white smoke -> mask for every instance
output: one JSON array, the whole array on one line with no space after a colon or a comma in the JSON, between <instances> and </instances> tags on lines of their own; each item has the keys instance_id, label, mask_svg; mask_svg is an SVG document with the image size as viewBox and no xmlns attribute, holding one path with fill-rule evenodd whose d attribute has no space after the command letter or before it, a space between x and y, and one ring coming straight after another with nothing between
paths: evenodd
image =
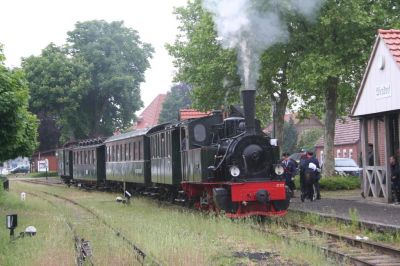
<instances>
[{"instance_id":1,"label":"white smoke","mask_svg":"<svg viewBox=\"0 0 400 266\"><path fill-rule=\"evenodd\" d=\"M281 20L278 10L284 5L307 17L312 17L322 4L322 0L289 0L285 1L279 0L270 0L268 10L262 10L254 6L255 1L247 0L203 0L203 7L212 13L219 37L218 38L224 47L236 49L238 55L239 73L242 79L242 84L246 90L254 90L258 79L260 66L260 55L270 46L279 42L284 42L289 38L289 34L285 24Z\"/></svg>"}]
</instances>

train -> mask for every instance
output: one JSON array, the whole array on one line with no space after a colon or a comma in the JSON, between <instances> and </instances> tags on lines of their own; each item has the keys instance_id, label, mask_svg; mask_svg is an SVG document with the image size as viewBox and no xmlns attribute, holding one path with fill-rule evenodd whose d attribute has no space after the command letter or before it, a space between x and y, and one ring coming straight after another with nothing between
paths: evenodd
<instances>
[{"instance_id":1,"label":"train","mask_svg":"<svg viewBox=\"0 0 400 266\"><path fill-rule=\"evenodd\" d=\"M227 217L234 218L253 216L281 216L286 214L290 200L290 194L283 178L283 169L279 162L279 147L276 141L262 132L259 120L255 119L255 91L242 90L243 109L231 106L229 114L225 115L220 111L215 111L204 117L176 122L164 123L144 129L132 131L104 138L97 138L75 142L69 142L57 151L59 175L66 183L81 186L123 190L133 194L138 193L167 201L176 202L202 210L224 213Z\"/></svg>"}]
</instances>

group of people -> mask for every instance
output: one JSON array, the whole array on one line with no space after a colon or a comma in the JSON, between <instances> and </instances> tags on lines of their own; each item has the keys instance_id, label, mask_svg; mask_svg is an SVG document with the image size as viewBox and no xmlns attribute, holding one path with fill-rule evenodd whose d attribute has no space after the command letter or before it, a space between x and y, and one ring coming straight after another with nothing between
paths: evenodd
<instances>
[{"instance_id":1,"label":"group of people","mask_svg":"<svg viewBox=\"0 0 400 266\"><path fill-rule=\"evenodd\" d=\"M283 153L282 156L281 164L284 170L284 176L286 181L286 185L290 191L293 198L296 187L295 188L294 178L299 169L300 179L301 201L304 202L306 198L312 201L316 199L321 199L320 191L319 187L320 173L320 167L318 159L314 155L312 151L307 151L301 150L302 154L300 160L298 164L292 159L289 157L289 153Z\"/></svg>"}]
</instances>

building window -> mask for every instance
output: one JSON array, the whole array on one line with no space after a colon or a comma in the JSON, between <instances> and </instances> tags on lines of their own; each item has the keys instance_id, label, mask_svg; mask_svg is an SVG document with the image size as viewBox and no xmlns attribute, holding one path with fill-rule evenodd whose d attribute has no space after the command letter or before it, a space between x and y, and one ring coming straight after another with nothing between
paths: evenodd
<instances>
[{"instance_id":1,"label":"building window","mask_svg":"<svg viewBox=\"0 0 400 266\"><path fill-rule=\"evenodd\" d=\"M341 156L341 152L339 148L337 151L337 158L340 158Z\"/></svg>"},{"instance_id":2,"label":"building window","mask_svg":"<svg viewBox=\"0 0 400 266\"><path fill-rule=\"evenodd\" d=\"M347 150L345 149L343 149L343 158L347 158Z\"/></svg>"},{"instance_id":3,"label":"building window","mask_svg":"<svg viewBox=\"0 0 400 266\"><path fill-rule=\"evenodd\" d=\"M353 149L349 149L349 158L352 158L353 156Z\"/></svg>"},{"instance_id":4,"label":"building window","mask_svg":"<svg viewBox=\"0 0 400 266\"><path fill-rule=\"evenodd\" d=\"M323 151L322 149L320 152L320 164L322 164L324 160L324 156Z\"/></svg>"}]
</instances>

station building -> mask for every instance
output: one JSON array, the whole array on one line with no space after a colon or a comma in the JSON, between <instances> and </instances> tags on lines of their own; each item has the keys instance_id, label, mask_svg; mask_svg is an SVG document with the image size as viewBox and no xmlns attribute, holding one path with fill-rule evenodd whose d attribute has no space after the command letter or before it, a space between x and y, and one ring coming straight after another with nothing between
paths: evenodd
<instances>
[{"instance_id":1,"label":"station building","mask_svg":"<svg viewBox=\"0 0 400 266\"><path fill-rule=\"evenodd\" d=\"M361 157L363 165L362 189L366 198L371 200L390 203L392 200L389 156L400 156L399 143L400 97L400 30L378 30L377 37L362 81L354 102L351 112L351 116L359 119L360 123L360 135Z\"/></svg>"}]
</instances>

